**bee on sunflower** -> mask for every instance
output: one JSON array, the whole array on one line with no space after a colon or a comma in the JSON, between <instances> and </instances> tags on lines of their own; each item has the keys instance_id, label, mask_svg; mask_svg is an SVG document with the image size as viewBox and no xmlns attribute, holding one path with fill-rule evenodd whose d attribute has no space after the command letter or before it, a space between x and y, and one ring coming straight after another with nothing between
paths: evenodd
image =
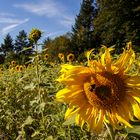
<instances>
[{"instance_id":1,"label":"bee on sunflower","mask_svg":"<svg viewBox=\"0 0 140 140\"><path fill-rule=\"evenodd\" d=\"M70 64L66 64L62 65L61 74L57 81L66 85L67 86L56 94L56 99L61 102L65 102L65 103L69 104L69 108L67 110L65 114L65 119L70 119L71 117L75 117L76 124L80 125L82 128L85 122L90 130L97 133L101 132L102 128L103 128L104 124L108 124L112 126L114 130L116 129L120 129L124 127L134 127L130 124L130 120L134 121L138 119L140 120L140 76L130 73L130 70L135 60L135 54L132 48L131 42L129 42L123 52L117 60L112 60L111 52L113 51L113 48L108 48L103 46L104 53L103 51L100 56L97 60L92 60L90 56L93 50L89 51L87 54L88 66L82 66L80 65L74 66Z\"/></svg>"}]
</instances>

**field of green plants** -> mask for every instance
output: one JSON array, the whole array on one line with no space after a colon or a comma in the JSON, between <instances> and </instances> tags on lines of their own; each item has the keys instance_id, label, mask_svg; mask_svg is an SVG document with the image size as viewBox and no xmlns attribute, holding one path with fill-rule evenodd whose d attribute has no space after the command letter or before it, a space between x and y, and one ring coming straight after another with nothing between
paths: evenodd
<instances>
[{"instance_id":1,"label":"field of green plants","mask_svg":"<svg viewBox=\"0 0 140 140\"><path fill-rule=\"evenodd\" d=\"M64 63L62 57L64 55L59 54L60 59L61 57L61 62L51 62L47 61L47 55L45 55L45 58L40 56L38 53L36 56L32 58L32 62L27 65L18 65L14 60L9 64L8 68L3 65L0 66L0 138L4 140L65 140L97 140L110 139L109 135L108 130L104 129L101 134L95 134L87 130L86 126L82 129L74 123L73 119L66 121L64 119L64 115L67 108L67 104L58 102L55 96L58 91L64 86L56 81L60 73L59 72L61 68L61 64ZM140 129L137 125L135 129L130 129L116 132L116 139L139 139L135 137L140 135ZM73 63L73 65L80 63L76 61L70 62L64 62L66 63Z\"/></svg>"},{"instance_id":2,"label":"field of green plants","mask_svg":"<svg viewBox=\"0 0 140 140\"><path fill-rule=\"evenodd\" d=\"M68 105L60 103L55 99L55 95L58 90L62 89L63 85L58 83L56 80L58 78L60 67L60 63L57 62L53 63L48 62L46 59L40 59L38 55L31 59L33 60L32 64L28 64L27 66L22 65L18 66L14 60L10 63L8 68L5 68L4 65L1 65L0 78L0 135L1 139L24 140L36 139L41 140L50 140L57 139L61 140L70 139L76 140L83 139L90 139L95 138L97 136L85 130L81 130L80 127L75 125L74 122L72 125L70 121L65 122L64 116L67 106Z\"/></svg>"}]
</instances>

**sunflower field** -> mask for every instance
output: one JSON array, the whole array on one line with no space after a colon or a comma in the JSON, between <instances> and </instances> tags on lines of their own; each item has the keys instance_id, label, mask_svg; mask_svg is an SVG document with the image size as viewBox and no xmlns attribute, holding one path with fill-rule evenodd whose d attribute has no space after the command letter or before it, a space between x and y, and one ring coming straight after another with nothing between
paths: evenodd
<instances>
[{"instance_id":1,"label":"sunflower field","mask_svg":"<svg viewBox=\"0 0 140 140\"><path fill-rule=\"evenodd\" d=\"M114 48L108 48L103 46L98 54L95 54L93 49L89 51L85 52L88 61L78 62L73 53L66 55L60 52L58 56L59 61L50 61L47 53L44 54L38 53L38 41L41 36L41 32L35 29L30 33L29 37L33 42L35 46L35 54L28 63L21 65L14 60L9 63L8 67L4 65L0 65L0 138L3 140L130 140L136 140L140 139L140 93L139 58L139 54L137 54L133 51L131 42L128 43L122 54L118 55L114 54L112 55Z\"/></svg>"}]
</instances>

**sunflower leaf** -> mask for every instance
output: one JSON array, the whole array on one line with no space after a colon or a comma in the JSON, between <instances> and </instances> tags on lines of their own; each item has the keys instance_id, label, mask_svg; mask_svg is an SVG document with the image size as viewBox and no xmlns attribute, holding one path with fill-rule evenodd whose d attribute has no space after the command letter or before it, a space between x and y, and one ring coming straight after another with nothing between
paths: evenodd
<instances>
[{"instance_id":1,"label":"sunflower leaf","mask_svg":"<svg viewBox=\"0 0 140 140\"><path fill-rule=\"evenodd\" d=\"M128 136L134 136L140 138L140 125L134 125L133 124L134 128L128 128L126 129L128 134Z\"/></svg>"},{"instance_id":2,"label":"sunflower leaf","mask_svg":"<svg viewBox=\"0 0 140 140\"><path fill-rule=\"evenodd\" d=\"M76 115L72 115L74 116L68 118L63 124L64 125L70 125L74 123L75 123L75 119Z\"/></svg>"}]
</instances>

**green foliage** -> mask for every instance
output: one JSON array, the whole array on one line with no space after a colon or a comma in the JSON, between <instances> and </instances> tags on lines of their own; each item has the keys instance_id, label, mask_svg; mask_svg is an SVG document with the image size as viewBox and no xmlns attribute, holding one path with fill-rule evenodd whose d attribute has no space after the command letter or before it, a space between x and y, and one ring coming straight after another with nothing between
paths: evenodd
<instances>
[{"instance_id":1,"label":"green foliage","mask_svg":"<svg viewBox=\"0 0 140 140\"><path fill-rule=\"evenodd\" d=\"M19 35L17 35L15 40L14 47L14 51L16 56L16 60L21 64L23 64L28 61L29 61L29 58L32 53L33 53L33 46L31 42L29 41L27 37L27 33L23 30L19 32ZM26 49L28 48L30 48L28 47L32 46L30 49Z\"/></svg>"},{"instance_id":2,"label":"green foliage","mask_svg":"<svg viewBox=\"0 0 140 140\"><path fill-rule=\"evenodd\" d=\"M96 47L95 44L94 40L93 35L94 28L92 23L94 18L96 14L96 11L94 6L93 5L93 0L83 0L82 4L81 5L80 11L77 17L76 16L75 24L72 29L72 36L71 45L71 49L75 54L78 58L78 55L82 53L86 50L90 48Z\"/></svg>"},{"instance_id":3,"label":"green foliage","mask_svg":"<svg viewBox=\"0 0 140 140\"><path fill-rule=\"evenodd\" d=\"M111 140L107 129L104 127L101 134L97 135L93 133L88 131L86 124L84 125L82 130L79 126L75 126L75 118L71 118L66 121L64 119L65 113L68 106L64 103L58 103L55 97L56 92L63 88L63 85L62 85L56 81L58 77L60 69L60 63L56 63L53 66L47 61L42 60L40 55L37 51L36 54L32 59L32 63L30 67L27 67L20 71L17 71L15 66L7 68L3 67L3 71L0 75L0 133L1 139L16 140L68 140L66 139L75 140L100 140L104 139ZM133 140L139 138L139 127L136 126L132 129L127 129L116 131L114 132L116 140L121 139L125 139L129 138ZM118 58L118 55L114 55L114 59ZM136 58L139 60L139 53ZM79 62L73 62L74 65ZM100 56L96 55L95 59ZM134 66L135 71L136 66Z\"/></svg>"},{"instance_id":4,"label":"green foliage","mask_svg":"<svg viewBox=\"0 0 140 140\"><path fill-rule=\"evenodd\" d=\"M105 0L103 1L97 0L98 8L98 12L97 16L93 22L94 22L95 32L94 31L95 36L97 36L101 38L102 42L102 44L110 46L116 44L117 52L120 52L121 47L126 45L124 43L131 40L132 41L134 45L139 46L140 38L140 29L138 28L140 25L139 21L140 17L139 7L140 5L139 1L135 0L131 1L132 0L119 0L121 1L116 0L112 1L113 0Z\"/></svg>"},{"instance_id":5,"label":"green foliage","mask_svg":"<svg viewBox=\"0 0 140 140\"><path fill-rule=\"evenodd\" d=\"M67 34L61 36L54 38L56 39L51 40L49 39L44 41L44 43L43 48L47 50L42 53L46 53L49 54L50 58L48 59L55 61L53 60L58 60L58 54L60 53L64 53L66 56L69 52L70 54L70 36Z\"/></svg>"},{"instance_id":6,"label":"green foliage","mask_svg":"<svg viewBox=\"0 0 140 140\"><path fill-rule=\"evenodd\" d=\"M58 103L55 99L55 93L62 88L62 85L56 82L59 73L58 72L60 69L60 65L56 64L54 68L48 63L44 62L40 60L35 57L31 68L27 68L19 72L12 68L8 69L4 69L3 74L0 78L0 134L3 139L13 139L18 140L23 139L38 139L42 140L47 139L59 139L63 140L68 139L85 139L89 137L94 137L90 133L85 130L81 130L80 127L74 125L68 125L64 124L64 114L66 110L67 106L63 104Z\"/></svg>"},{"instance_id":7,"label":"green foliage","mask_svg":"<svg viewBox=\"0 0 140 140\"><path fill-rule=\"evenodd\" d=\"M1 53L1 58L4 63L5 60L5 63L8 63L8 61L14 59L15 57L14 50L14 46L12 36L11 38L10 34L7 34L4 39L4 41L1 45L0 51Z\"/></svg>"}]
</instances>

